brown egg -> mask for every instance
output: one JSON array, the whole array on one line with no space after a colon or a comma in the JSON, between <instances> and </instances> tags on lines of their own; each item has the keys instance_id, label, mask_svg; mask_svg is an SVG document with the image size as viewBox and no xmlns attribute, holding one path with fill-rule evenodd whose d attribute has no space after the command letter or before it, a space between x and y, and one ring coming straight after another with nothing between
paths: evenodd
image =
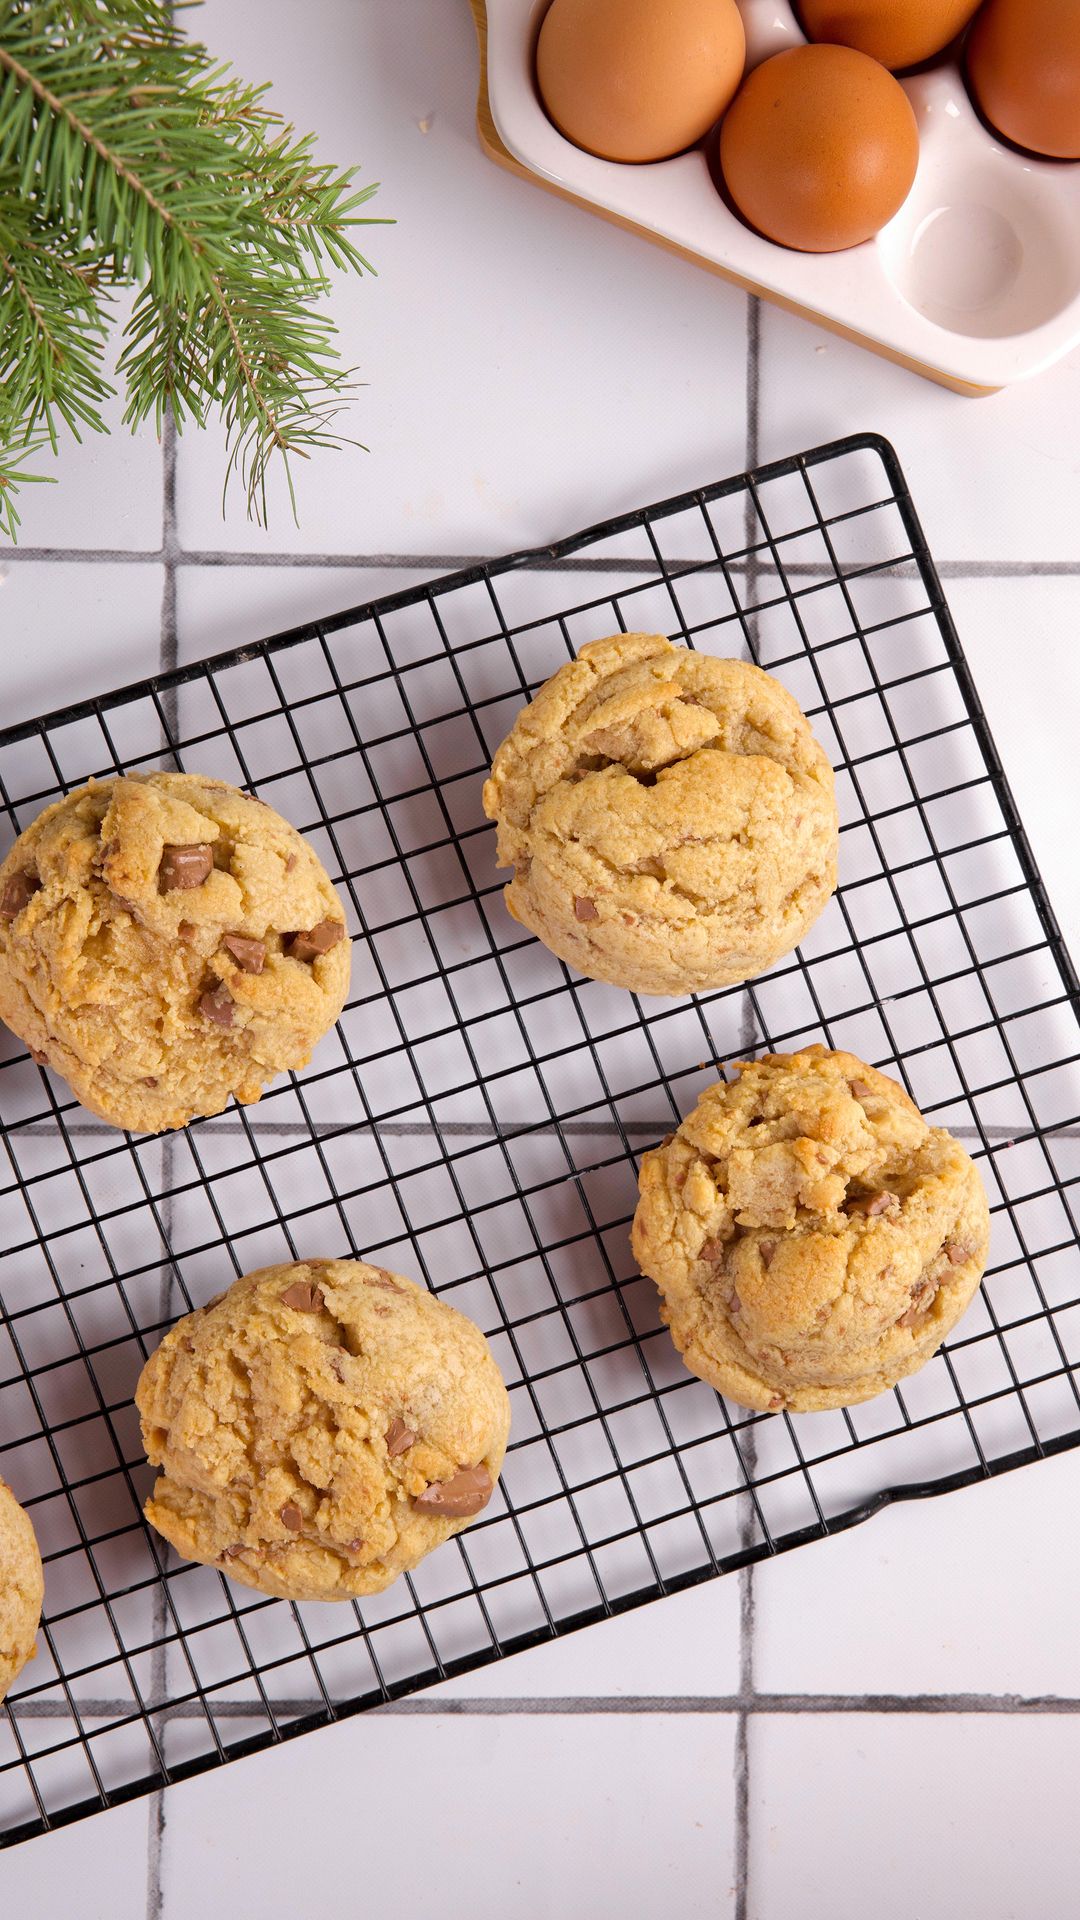
<instances>
[{"instance_id":1,"label":"brown egg","mask_svg":"<svg viewBox=\"0 0 1080 1920\"><path fill-rule=\"evenodd\" d=\"M745 34L735 0L554 0L542 24L537 47L537 79L545 109L560 131L577 145L601 157L622 162L649 162L669 157L693 145L715 123L734 95L745 66Z\"/></svg>"},{"instance_id":2,"label":"brown egg","mask_svg":"<svg viewBox=\"0 0 1080 1920\"><path fill-rule=\"evenodd\" d=\"M988 0L977 18L967 45L967 76L973 95L985 118L1011 142L1040 155L1065 159L1080 159L1080 0Z\"/></svg>"},{"instance_id":3,"label":"brown egg","mask_svg":"<svg viewBox=\"0 0 1080 1920\"><path fill-rule=\"evenodd\" d=\"M789 49L765 61L748 76L722 124L719 151L723 179L734 202L749 223L767 237L795 250L820 252L849 248L871 237L892 218L906 198L915 178L919 148L916 118L902 86L882 65L845 46L810 45Z\"/></svg>"},{"instance_id":4,"label":"brown egg","mask_svg":"<svg viewBox=\"0 0 1080 1920\"><path fill-rule=\"evenodd\" d=\"M805 31L811 41L838 43L859 50L892 69L902 69L928 60L949 44L963 30L975 12L980 0L800 0L799 10Z\"/></svg>"}]
</instances>

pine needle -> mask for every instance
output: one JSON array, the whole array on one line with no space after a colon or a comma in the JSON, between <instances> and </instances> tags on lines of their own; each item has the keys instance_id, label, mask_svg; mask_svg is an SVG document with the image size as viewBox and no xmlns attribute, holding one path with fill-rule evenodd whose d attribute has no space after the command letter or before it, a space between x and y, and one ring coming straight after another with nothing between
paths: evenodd
<instances>
[{"instance_id":1,"label":"pine needle","mask_svg":"<svg viewBox=\"0 0 1080 1920\"><path fill-rule=\"evenodd\" d=\"M152 415L159 433L166 417L203 426L214 413L225 421L229 450L226 478L239 478L251 517L265 524L267 475L272 462L283 464L294 506L291 458L349 442L331 428L355 386L335 347L336 328L317 304L329 289L331 272L374 273L355 241L360 226L392 224L361 212L377 189L314 158L314 136L298 136L267 105L267 87L243 83L180 30L157 0L0 0L0 533L14 540L18 521L13 495L35 476L26 465L47 445L56 450L60 431L105 430L100 405L114 391L103 370L112 289L138 288L116 369L132 430Z\"/></svg>"}]
</instances>

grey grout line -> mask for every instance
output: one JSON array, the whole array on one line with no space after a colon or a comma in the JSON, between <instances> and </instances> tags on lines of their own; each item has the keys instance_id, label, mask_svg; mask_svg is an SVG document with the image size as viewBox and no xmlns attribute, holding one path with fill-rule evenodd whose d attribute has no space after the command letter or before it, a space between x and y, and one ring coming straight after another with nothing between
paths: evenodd
<instances>
[{"instance_id":1,"label":"grey grout line","mask_svg":"<svg viewBox=\"0 0 1080 1920\"><path fill-rule=\"evenodd\" d=\"M734 1757L734 1920L747 1920L749 1895L750 1830L750 1712L754 1696L754 1631L755 1593L753 1564L749 1564L738 1573L739 1609L739 1698ZM752 471L757 466L760 435L760 372L762 316L760 299L751 293L747 305L746 366L745 402L746 406L745 470ZM747 1491L742 1498L739 1528L741 1545L753 1545L754 1525L753 1487L756 1463L756 1435L752 1426L735 1446L747 1478ZM751 993L742 991L740 1046L742 1057L752 1057L757 1029ZM751 610L757 601L758 570L755 555L751 554L745 582L748 632L756 638L756 623ZM755 508L749 491L745 503L744 536L748 549L754 545ZM752 658L749 640L743 650Z\"/></svg>"},{"instance_id":2,"label":"grey grout line","mask_svg":"<svg viewBox=\"0 0 1080 1920\"><path fill-rule=\"evenodd\" d=\"M977 1693L846 1694L755 1691L749 1703L741 1692L707 1695L504 1696L433 1698L423 1693L362 1710L366 1715L434 1718L608 1715L613 1716L745 1716L750 1719L824 1715L937 1717L956 1716L1080 1717L1080 1696ZM65 1702L9 1699L4 1705L16 1720L72 1720L72 1709ZM326 1713L321 1697L267 1697L271 1713L284 1720ZM93 1697L76 1703L80 1720L118 1719L131 1713L132 1701ZM214 1699L213 1717L234 1720L266 1720L266 1709L258 1700ZM202 1702L188 1700L164 1707L161 1718L205 1722L206 1714Z\"/></svg>"},{"instance_id":3,"label":"grey grout line","mask_svg":"<svg viewBox=\"0 0 1080 1920\"><path fill-rule=\"evenodd\" d=\"M171 413L164 420L162 439L162 551L164 563L159 663L161 673L171 672L178 664L178 639L176 619L176 429ZM168 1614L164 1583L159 1580L153 1596L152 1617L154 1643L151 1656L150 1693L151 1721L165 1760L166 1729L165 1718L153 1709L168 1702ZM148 1798L147 1833L146 1920L161 1920L164 1908L163 1858L167 1818L164 1786L158 1786ZM162 1222L166 1243L159 1284L159 1322L173 1318L173 1275L169 1255L171 1239L174 1143L168 1136L162 1144ZM166 747L179 738L177 688L165 689L162 698Z\"/></svg>"},{"instance_id":4,"label":"grey grout line","mask_svg":"<svg viewBox=\"0 0 1080 1920\"><path fill-rule=\"evenodd\" d=\"M184 549L177 543L170 553L164 546L153 549L93 549L19 546L3 552L4 565L32 563L152 565L172 562L176 567L356 570L384 570L453 572L494 563L503 556L492 554L352 553L292 553ZM1080 561L1049 558L1041 561L975 560L940 560L935 563L940 577L952 579L1080 577ZM567 556L555 563L542 557L521 571L578 573L624 571L659 577L652 557ZM835 579L835 569L824 563L794 562L785 565L785 574ZM875 572L919 576L913 562L905 562L892 567L885 563ZM737 556L726 563L732 574L751 571L746 559ZM768 574L776 571L768 557L751 556ZM715 564L715 556L703 556L700 561L680 562L690 567Z\"/></svg>"}]
</instances>

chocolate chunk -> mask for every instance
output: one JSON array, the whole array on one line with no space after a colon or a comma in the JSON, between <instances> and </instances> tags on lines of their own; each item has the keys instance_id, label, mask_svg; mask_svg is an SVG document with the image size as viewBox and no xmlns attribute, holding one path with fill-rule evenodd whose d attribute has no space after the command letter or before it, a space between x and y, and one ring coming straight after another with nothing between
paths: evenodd
<instances>
[{"instance_id":1,"label":"chocolate chunk","mask_svg":"<svg viewBox=\"0 0 1080 1920\"><path fill-rule=\"evenodd\" d=\"M388 1457L395 1457L412 1447L416 1439L416 1435L399 1417L395 1417L385 1435Z\"/></svg>"},{"instance_id":2,"label":"chocolate chunk","mask_svg":"<svg viewBox=\"0 0 1080 1920\"><path fill-rule=\"evenodd\" d=\"M699 1252L699 1259L706 1262L714 1263L724 1260L724 1243L717 1239L708 1239L703 1242Z\"/></svg>"},{"instance_id":3,"label":"chocolate chunk","mask_svg":"<svg viewBox=\"0 0 1080 1920\"><path fill-rule=\"evenodd\" d=\"M298 855L294 852L290 852L287 857L285 863L286 872L290 872L294 870L298 861Z\"/></svg>"},{"instance_id":4,"label":"chocolate chunk","mask_svg":"<svg viewBox=\"0 0 1080 1920\"><path fill-rule=\"evenodd\" d=\"M40 1066L48 1064L48 1056L46 1052L37 1048L30 1046L29 1050L31 1059Z\"/></svg>"},{"instance_id":5,"label":"chocolate chunk","mask_svg":"<svg viewBox=\"0 0 1080 1920\"><path fill-rule=\"evenodd\" d=\"M975 1250L969 1244L954 1242L946 1244L943 1250L950 1264L956 1266L963 1264L972 1257Z\"/></svg>"},{"instance_id":6,"label":"chocolate chunk","mask_svg":"<svg viewBox=\"0 0 1080 1920\"><path fill-rule=\"evenodd\" d=\"M406 1291L386 1269L377 1268L372 1270L372 1277L364 1276L365 1285L399 1293Z\"/></svg>"},{"instance_id":7,"label":"chocolate chunk","mask_svg":"<svg viewBox=\"0 0 1080 1920\"><path fill-rule=\"evenodd\" d=\"M152 1090L157 1088L159 1083L155 1076L143 1076L141 1084Z\"/></svg>"},{"instance_id":8,"label":"chocolate chunk","mask_svg":"<svg viewBox=\"0 0 1080 1920\"><path fill-rule=\"evenodd\" d=\"M758 1249L762 1264L766 1269L770 1266L776 1252L777 1244L776 1240L764 1239L759 1242Z\"/></svg>"},{"instance_id":9,"label":"chocolate chunk","mask_svg":"<svg viewBox=\"0 0 1080 1920\"><path fill-rule=\"evenodd\" d=\"M847 1200L844 1204L844 1210L849 1216L861 1215L871 1219L900 1205L898 1196L890 1192L883 1190L878 1192L859 1196Z\"/></svg>"},{"instance_id":10,"label":"chocolate chunk","mask_svg":"<svg viewBox=\"0 0 1080 1920\"><path fill-rule=\"evenodd\" d=\"M671 1145L675 1137L674 1132L668 1132L663 1138L659 1144L661 1149L665 1149Z\"/></svg>"},{"instance_id":11,"label":"chocolate chunk","mask_svg":"<svg viewBox=\"0 0 1080 1920\"><path fill-rule=\"evenodd\" d=\"M303 1515L298 1506L293 1503L287 1503L280 1509L280 1518L283 1525L292 1532L296 1533L302 1530L303 1522Z\"/></svg>"},{"instance_id":12,"label":"chocolate chunk","mask_svg":"<svg viewBox=\"0 0 1080 1920\"><path fill-rule=\"evenodd\" d=\"M284 950L288 957L301 961L309 962L326 953L345 936L344 924L331 919L325 919L307 932L297 932L284 936Z\"/></svg>"},{"instance_id":13,"label":"chocolate chunk","mask_svg":"<svg viewBox=\"0 0 1080 1920\"><path fill-rule=\"evenodd\" d=\"M183 919L178 925L177 932L179 939L186 943L190 943L194 938L197 930L194 924Z\"/></svg>"},{"instance_id":14,"label":"chocolate chunk","mask_svg":"<svg viewBox=\"0 0 1080 1920\"><path fill-rule=\"evenodd\" d=\"M447 1481L431 1483L415 1500L416 1508L446 1517L466 1517L476 1514L489 1502L493 1489L493 1482L487 1470L481 1466L462 1468Z\"/></svg>"},{"instance_id":15,"label":"chocolate chunk","mask_svg":"<svg viewBox=\"0 0 1080 1920\"><path fill-rule=\"evenodd\" d=\"M363 1549L365 1544L363 1537L357 1537L344 1544L343 1551L351 1555L359 1554Z\"/></svg>"},{"instance_id":16,"label":"chocolate chunk","mask_svg":"<svg viewBox=\"0 0 1080 1920\"><path fill-rule=\"evenodd\" d=\"M576 921L584 923L595 921L599 916L595 903L591 898L582 896L575 896L574 903L574 909Z\"/></svg>"},{"instance_id":17,"label":"chocolate chunk","mask_svg":"<svg viewBox=\"0 0 1080 1920\"><path fill-rule=\"evenodd\" d=\"M855 1099L860 1101L873 1096L873 1089L864 1081L860 1079L854 1079L849 1082L849 1089L851 1094Z\"/></svg>"},{"instance_id":18,"label":"chocolate chunk","mask_svg":"<svg viewBox=\"0 0 1080 1920\"><path fill-rule=\"evenodd\" d=\"M312 1313L320 1312L324 1305L324 1296L321 1289L309 1282L298 1280L289 1286L280 1297L282 1303L299 1312Z\"/></svg>"},{"instance_id":19,"label":"chocolate chunk","mask_svg":"<svg viewBox=\"0 0 1080 1920\"><path fill-rule=\"evenodd\" d=\"M225 1561L230 1560L240 1555L244 1550L243 1544L238 1543L227 1546L223 1549L220 1558Z\"/></svg>"},{"instance_id":20,"label":"chocolate chunk","mask_svg":"<svg viewBox=\"0 0 1080 1920\"><path fill-rule=\"evenodd\" d=\"M897 1324L907 1327L912 1325L927 1313L937 1295L938 1287L928 1279L924 1278L918 1282L912 1290L911 1305L899 1319Z\"/></svg>"},{"instance_id":21,"label":"chocolate chunk","mask_svg":"<svg viewBox=\"0 0 1080 1920\"><path fill-rule=\"evenodd\" d=\"M209 1020L225 1029L233 1026L234 1002L225 983L221 982L211 990L204 991L198 1002L199 1011Z\"/></svg>"},{"instance_id":22,"label":"chocolate chunk","mask_svg":"<svg viewBox=\"0 0 1080 1920\"><path fill-rule=\"evenodd\" d=\"M232 934L223 937L222 944L235 960L242 971L256 975L261 973L265 964L266 952L265 944L260 940Z\"/></svg>"},{"instance_id":23,"label":"chocolate chunk","mask_svg":"<svg viewBox=\"0 0 1080 1920\"><path fill-rule=\"evenodd\" d=\"M36 875L28 871L13 874L6 883L0 903L0 918L13 919L24 909L30 899L41 887L41 881Z\"/></svg>"},{"instance_id":24,"label":"chocolate chunk","mask_svg":"<svg viewBox=\"0 0 1080 1920\"><path fill-rule=\"evenodd\" d=\"M164 845L158 872L159 891L163 893L173 890L191 890L203 884L213 870L213 855L210 844Z\"/></svg>"}]
</instances>

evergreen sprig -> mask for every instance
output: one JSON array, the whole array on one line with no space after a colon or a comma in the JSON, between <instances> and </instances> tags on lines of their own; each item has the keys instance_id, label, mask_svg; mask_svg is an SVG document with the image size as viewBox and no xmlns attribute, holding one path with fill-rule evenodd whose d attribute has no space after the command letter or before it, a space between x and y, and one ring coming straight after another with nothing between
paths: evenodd
<instances>
[{"instance_id":1,"label":"evergreen sprig","mask_svg":"<svg viewBox=\"0 0 1080 1920\"><path fill-rule=\"evenodd\" d=\"M215 410L228 427L229 473L240 473L252 517L265 522L267 469L279 457L291 482L290 456L342 443L331 424L353 386L334 344L334 324L313 304L328 290L330 270L373 271L352 237L357 227L382 223L358 212L377 189L315 159L313 136L297 137L266 104L267 87L244 84L183 35L157 0L0 0L0 532L14 538L19 519L14 497L42 446L58 444L58 428L104 430L100 404L113 390L104 371L111 289L126 285L139 289L116 368L126 392L125 422L134 428L153 414L159 432L166 416L202 425Z\"/></svg>"}]
</instances>

